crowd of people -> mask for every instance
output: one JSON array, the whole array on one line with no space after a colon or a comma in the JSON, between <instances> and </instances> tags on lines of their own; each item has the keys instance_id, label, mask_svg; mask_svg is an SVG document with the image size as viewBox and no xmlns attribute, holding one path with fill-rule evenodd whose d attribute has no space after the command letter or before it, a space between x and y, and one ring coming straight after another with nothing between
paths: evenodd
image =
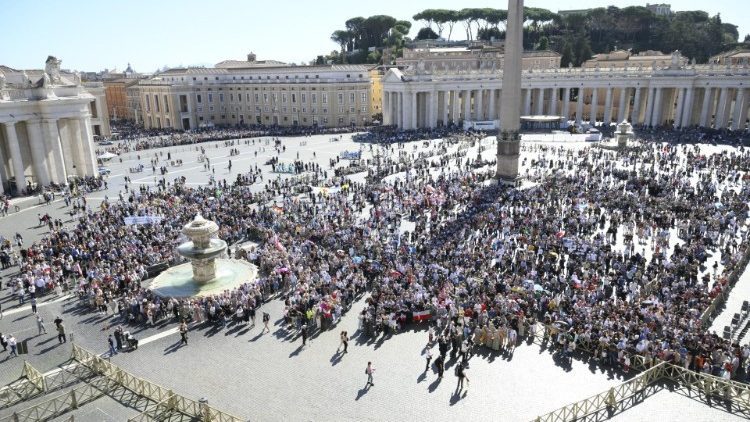
<instances>
[{"instance_id":1,"label":"crowd of people","mask_svg":"<svg viewBox=\"0 0 750 422\"><path fill-rule=\"evenodd\" d=\"M82 300L101 312L120 312L124 322L153 324L164 318L218 324L254 322L256 311L269 296L277 295L284 300L284 322L307 336L312 330L332 328L359 296L371 292L360 318L362 332L374 336L397 332L407 324L427 319L435 324L430 336L444 357L448 351L467 359L475 347L512 350L518 342L540 329L553 337L564 357L581 346L610 364L627 367L631 355L638 354L651 361L659 359L732 379L749 372L750 349L721 339L700 322L713 297L727 287L727 276L746 253L750 155L744 148L709 154L694 145L643 142L641 147L618 153L592 148L574 149L536 145L524 149L535 154L529 175L533 186L523 189L485 183L492 175L491 167L473 165L458 148L420 156L424 165L408 168L400 164L416 159L385 135L379 161L370 168L367 185L337 175L323 182L333 189L296 196L297 180L269 183L261 194L249 191L254 175L223 185L219 196L216 186L188 187L181 178L153 189L142 186L96 210L82 209L72 230L54 226L47 237L20 250L20 272L12 284L20 300L51 290L77 290ZM231 244L250 238L261 246L242 256L258 265L260 277L235 290L204 298L160 298L144 286L151 265L180 262L174 251L183 225L197 213L220 224L219 236ZM124 216L163 215L159 225L125 225ZM406 234L400 228L405 220L415 227ZM406 177L386 177L404 171Z\"/></svg>"}]
</instances>

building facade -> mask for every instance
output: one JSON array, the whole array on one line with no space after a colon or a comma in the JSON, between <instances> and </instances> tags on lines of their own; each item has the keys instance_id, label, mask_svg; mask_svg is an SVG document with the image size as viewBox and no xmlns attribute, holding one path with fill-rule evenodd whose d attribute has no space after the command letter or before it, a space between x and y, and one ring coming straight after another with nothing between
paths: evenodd
<instances>
[{"instance_id":1,"label":"building facade","mask_svg":"<svg viewBox=\"0 0 750 422\"><path fill-rule=\"evenodd\" d=\"M433 72L452 72L502 69L504 65L504 46L478 45L476 46L435 47L404 49L402 58L396 59L397 67L408 67ZM553 51L546 50L544 51L525 51L522 55L522 66L523 70L538 69L546 69L559 68L561 63L561 55Z\"/></svg>"},{"instance_id":2,"label":"building facade","mask_svg":"<svg viewBox=\"0 0 750 422\"><path fill-rule=\"evenodd\" d=\"M93 128L106 120L106 107L102 85L88 86L82 83L79 75L59 71L60 61L50 55L44 70L17 70L4 66L0 68L0 183L0 193L17 195L38 186L47 186L52 183L65 184L70 176L93 176L98 175L93 143Z\"/></svg>"},{"instance_id":3,"label":"building facade","mask_svg":"<svg viewBox=\"0 0 750 422\"><path fill-rule=\"evenodd\" d=\"M521 115L557 115L578 123L613 122L627 120L636 125L672 125L677 128L693 126L736 129L746 129L750 99L750 70L749 66L682 65L676 56L674 63L664 67L584 68L529 70L523 71ZM384 122L408 129L431 127L468 121L497 121L502 106L499 101L502 84L502 72L486 70L466 72L430 72L412 68L404 70L390 69L383 78Z\"/></svg>"},{"instance_id":4,"label":"building facade","mask_svg":"<svg viewBox=\"0 0 750 422\"><path fill-rule=\"evenodd\" d=\"M140 117L145 128L170 128L185 130L222 125L259 124L285 126L313 126L332 127L371 124L374 115L380 111L380 104L373 101L373 86L380 81L373 81L372 66L357 65L301 66L280 65L276 62L256 62L254 56L248 62L225 61L212 68L186 68L172 69L138 83Z\"/></svg>"}]
</instances>

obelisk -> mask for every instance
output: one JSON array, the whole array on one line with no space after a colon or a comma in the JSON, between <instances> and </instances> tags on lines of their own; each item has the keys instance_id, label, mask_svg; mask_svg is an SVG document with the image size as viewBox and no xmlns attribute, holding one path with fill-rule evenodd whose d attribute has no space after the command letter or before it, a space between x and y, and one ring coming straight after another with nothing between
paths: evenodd
<instances>
[{"instance_id":1,"label":"obelisk","mask_svg":"<svg viewBox=\"0 0 750 422\"><path fill-rule=\"evenodd\" d=\"M497 168L496 177L501 182L512 184L516 184L518 180L519 168L520 138L519 130L520 126L521 88L522 64L523 13L524 9L523 0L508 0L508 11L502 84L501 101L500 130L497 141Z\"/></svg>"}]
</instances>

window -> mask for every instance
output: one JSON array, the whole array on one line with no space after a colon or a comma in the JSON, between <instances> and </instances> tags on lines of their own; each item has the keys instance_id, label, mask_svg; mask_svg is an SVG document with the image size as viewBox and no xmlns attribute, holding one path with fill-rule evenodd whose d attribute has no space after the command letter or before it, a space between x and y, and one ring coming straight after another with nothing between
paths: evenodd
<instances>
[{"instance_id":1,"label":"window","mask_svg":"<svg viewBox=\"0 0 750 422\"><path fill-rule=\"evenodd\" d=\"M170 126L171 128L171 123L169 118L166 119L165 127L169 128ZM165 106L166 108L166 104L165 102ZM168 113L168 110L167 111Z\"/></svg>"},{"instance_id":2,"label":"window","mask_svg":"<svg viewBox=\"0 0 750 422\"><path fill-rule=\"evenodd\" d=\"M222 119L226 119L226 115L221 115L221 119L224 120Z\"/></svg>"},{"instance_id":3,"label":"window","mask_svg":"<svg viewBox=\"0 0 750 422\"><path fill-rule=\"evenodd\" d=\"M159 99L160 98L156 95L154 95L154 104L155 110L156 112L160 112ZM157 123L159 122L157 119ZM159 126L160 128L160 125Z\"/></svg>"},{"instance_id":4,"label":"window","mask_svg":"<svg viewBox=\"0 0 750 422\"><path fill-rule=\"evenodd\" d=\"M196 99L197 97L197 103L202 103L202 98L201 94L197 94Z\"/></svg>"},{"instance_id":5,"label":"window","mask_svg":"<svg viewBox=\"0 0 750 422\"><path fill-rule=\"evenodd\" d=\"M349 111L350 113L354 113L355 111L355 107L351 106L353 107L350 107Z\"/></svg>"},{"instance_id":6,"label":"window","mask_svg":"<svg viewBox=\"0 0 750 422\"><path fill-rule=\"evenodd\" d=\"M321 95L322 99L322 103L325 104L327 104L327 93L322 93Z\"/></svg>"},{"instance_id":7,"label":"window","mask_svg":"<svg viewBox=\"0 0 750 422\"><path fill-rule=\"evenodd\" d=\"M292 103L296 103L296 94L292 93L291 95L291 99Z\"/></svg>"},{"instance_id":8,"label":"window","mask_svg":"<svg viewBox=\"0 0 750 422\"><path fill-rule=\"evenodd\" d=\"M317 111L318 110L314 107L311 108L311 113L315 114Z\"/></svg>"},{"instance_id":9,"label":"window","mask_svg":"<svg viewBox=\"0 0 750 422\"><path fill-rule=\"evenodd\" d=\"M338 103L340 104L344 102L343 95L343 93L338 93Z\"/></svg>"},{"instance_id":10,"label":"window","mask_svg":"<svg viewBox=\"0 0 750 422\"><path fill-rule=\"evenodd\" d=\"M242 95L240 94L239 93L237 97L238 101L238 102L242 102Z\"/></svg>"},{"instance_id":11,"label":"window","mask_svg":"<svg viewBox=\"0 0 750 422\"><path fill-rule=\"evenodd\" d=\"M298 109L296 107L292 107L292 113L297 113Z\"/></svg>"},{"instance_id":12,"label":"window","mask_svg":"<svg viewBox=\"0 0 750 422\"><path fill-rule=\"evenodd\" d=\"M269 106L265 106L264 110L267 114L270 110Z\"/></svg>"},{"instance_id":13,"label":"window","mask_svg":"<svg viewBox=\"0 0 750 422\"><path fill-rule=\"evenodd\" d=\"M367 102L367 94L366 92L362 92L361 95L361 102L363 103Z\"/></svg>"},{"instance_id":14,"label":"window","mask_svg":"<svg viewBox=\"0 0 750 422\"><path fill-rule=\"evenodd\" d=\"M203 107L197 107L197 112L201 113L203 111Z\"/></svg>"},{"instance_id":15,"label":"window","mask_svg":"<svg viewBox=\"0 0 750 422\"><path fill-rule=\"evenodd\" d=\"M255 109L256 112L261 112L261 108L260 106L256 106Z\"/></svg>"},{"instance_id":16,"label":"window","mask_svg":"<svg viewBox=\"0 0 750 422\"><path fill-rule=\"evenodd\" d=\"M322 120L323 124L326 125L328 124L328 119L327 117L323 117Z\"/></svg>"},{"instance_id":17,"label":"window","mask_svg":"<svg viewBox=\"0 0 750 422\"><path fill-rule=\"evenodd\" d=\"M339 125L343 125L344 123L344 117L339 117L338 119L338 123Z\"/></svg>"},{"instance_id":18,"label":"window","mask_svg":"<svg viewBox=\"0 0 750 422\"><path fill-rule=\"evenodd\" d=\"M349 103L351 104L355 102L355 95L353 92L349 94Z\"/></svg>"},{"instance_id":19,"label":"window","mask_svg":"<svg viewBox=\"0 0 750 422\"><path fill-rule=\"evenodd\" d=\"M268 103L268 94L266 93L264 93L263 96L264 103Z\"/></svg>"},{"instance_id":20,"label":"window","mask_svg":"<svg viewBox=\"0 0 750 422\"><path fill-rule=\"evenodd\" d=\"M246 101L249 102L250 102L250 93L246 93Z\"/></svg>"},{"instance_id":21,"label":"window","mask_svg":"<svg viewBox=\"0 0 750 422\"><path fill-rule=\"evenodd\" d=\"M341 106L339 108L339 113L344 113L344 108L345 107Z\"/></svg>"},{"instance_id":22,"label":"window","mask_svg":"<svg viewBox=\"0 0 750 422\"><path fill-rule=\"evenodd\" d=\"M367 111L368 107L368 106L365 105L361 107L361 111L362 113L366 113L368 110Z\"/></svg>"},{"instance_id":23,"label":"window","mask_svg":"<svg viewBox=\"0 0 750 422\"><path fill-rule=\"evenodd\" d=\"M287 107L282 107L282 113L287 113Z\"/></svg>"},{"instance_id":24,"label":"window","mask_svg":"<svg viewBox=\"0 0 750 422\"><path fill-rule=\"evenodd\" d=\"M219 102L222 102L223 104L224 100L224 95L225 94L221 93L219 95Z\"/></svg>"},{"instance_id":25,"label":"window","mask_svg":"<svg viewBox=\"0 0 750 422\"><path fill-rule=\"evenodd\" d=\"M214 106L209 106L209 111L214 111Z\"/></svg>"},{"instance_id":26,"label":"window","mask_svg":"<svg viewBox=\"0 0 750 422\"><path fill-rule=\"evenodd\" d=\"M302 93L300 94L301 98L301 102L304 103L306 102L306 93Z\"/></svg>"},{"instance_id":27,"label":"window","mask_svg":"<svg viewBox=\"0 0 750 422\"><path fill-rule=\"evenodd\" d=\"M259 95L260 94L256 93L254 95L254 100L257 104L259 101Z\"/></svg>"},{"instance_id":28,"label":"window","mask_svg":"<svg viewBox=\"0 0 750 422\"><path fill-rule=\"evenodd\" d=\"M165 94L164 96L164 104L165 112L168 113L169 113L169 109L168 98ZM169 125L167 122L167 127L169 127Z\"/></svg>"},{"instance_id":29,"label":"window","mask_svg":"<svg viewBox=\"0 0 750 422\"><path fill-rule=\"evenodd\" d=\"M277 94L275 93L272 94L272 99L274 103L276 103L278 99Z\"/></svg>"},{"instance_id":30,"label":"window","mask_svg":"<svg viewBox=\"0 0 750 422\"><path fill-rule=\"evenodd\" d=\"M306 113L307 111L306 107L302 107L301 111L302 113Z\"/></svg>"},{"instance_id":31,"label":"window","mask_svg":"<svg viewBox=\"0 0 750 422\"><path fill-rule=\"evenodd\" d=\"M213 102L213 97L212 93L209 93L208 96L208 102L211 103Z\"/></svg>"},{"instance_id":32,"label":"window","mask_svg":"<svg viewBox=\"0 0 750 422\"><path fill-rule=\"evenodd\" d=\"M287 101L287 96L286 94L282 94L282 103L286 103Z\"/></svg>"},{"instance_id":33,"label":"window","mask_svg":"<svg viewBox=\"0 0 750 422\"><path fill-rule=\"evenodd\" d=\"M317 103L317 96L314 92L312 95L311 93L311 102L313 103Z\"/></svg>"},{"instance_id":34,"label":"window","mask_svg":"<svg viewBox=\"0 0 750 422\"><path fill-rule=\"evenodd\" d=\"M145 97L146 103L146 111L149 112L150 112L150 97L148 96ZM150 124L149 125L150 127Z\"/></svg>"},{"instance_id":35,"label":"window","mask_svg":"<svg viewBox=\"0 0 750 422\"><path fill-rule=\"evenodd\" d=\"M322 111L323 114L327 114L328 113L328 109L327 108L323 108Z\"/></svg>"}]
</instances>

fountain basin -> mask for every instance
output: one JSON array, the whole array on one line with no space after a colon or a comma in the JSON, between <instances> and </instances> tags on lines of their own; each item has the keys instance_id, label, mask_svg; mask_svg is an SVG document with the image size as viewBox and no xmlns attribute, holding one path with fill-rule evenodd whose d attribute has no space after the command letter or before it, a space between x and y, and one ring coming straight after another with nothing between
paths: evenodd
<instances>
[{"instance_id":1,"label":"fountain basin","mask_svg":"<svg viewBox=\"0 0 750 422\"><path fill-rule=\"evenodd\" d=\"M177 247L177 251L180 255L189 259L207 259L216 258L222 255L227 248L226 242L220 239L211 239L204 249L195 245L194 241L190 241L182 244Z\"/></svg>"},{"instance_id":2,"label":"fountain basin","mask_svg":"<svg viewBox=\"0 0 750 422\"><path fill-rule=\"evenodd\" d=\"M221 293L225 290L230 290L240 286L245 283L252 282L257 278L258 270L256 266L246 261L230 259L216 259L216 268L215 277L207 281L199 281L194 278L192 263L186 263L169 268L156 277L151 283L149 287L157 295L163 297L174 297L179 298L208 296Z\"/></svg>"}]
</instances>

